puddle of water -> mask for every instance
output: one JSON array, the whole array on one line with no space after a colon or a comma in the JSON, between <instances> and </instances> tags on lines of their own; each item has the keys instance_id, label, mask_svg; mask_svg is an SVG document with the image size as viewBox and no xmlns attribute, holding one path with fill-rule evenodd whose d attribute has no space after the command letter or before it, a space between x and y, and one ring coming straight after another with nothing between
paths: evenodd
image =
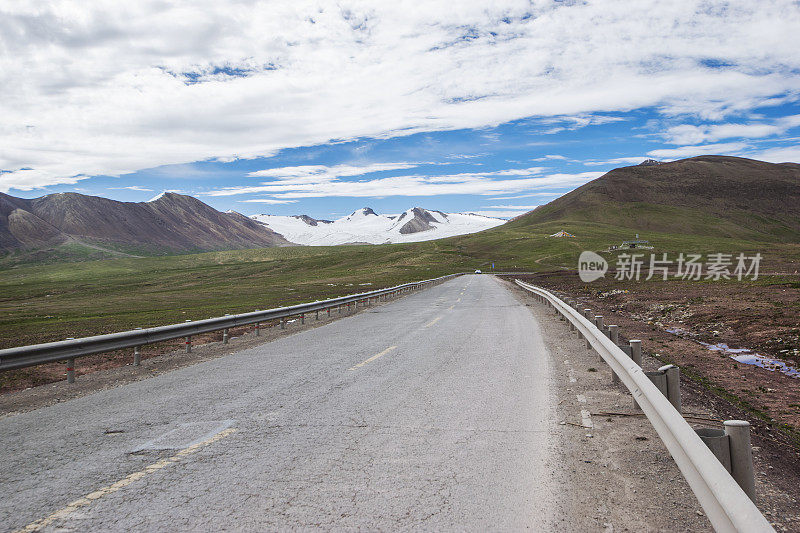
<instances>
[{"instance_id":1,"label":"puddle of water","mask_svg":"<svg viewBox=\"0 0 800 533\"><path fill-rule=\"evenodd\" d=\"M800 377L800 369L778 359L770 358L754 352L746 348L731 348L725 343L710 344L697 340L695 341L712 351L724 353L734 360L740 363L756 366L771 371L778 371L787 376L794 378ZM693 334L680 328L666 328L666 331L680 337L686 337L693 336Z\"/></svg>"}]
</instances>

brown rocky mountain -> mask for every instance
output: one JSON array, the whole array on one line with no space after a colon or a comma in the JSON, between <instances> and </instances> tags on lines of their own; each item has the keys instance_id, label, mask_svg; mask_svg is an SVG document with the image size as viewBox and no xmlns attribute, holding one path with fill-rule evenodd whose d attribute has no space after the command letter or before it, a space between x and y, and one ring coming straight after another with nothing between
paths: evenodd
<instances>
[{"instance_id":1,"label":"brown rocky mountain","mask_svg":"<svg viewBox=\"0 0 800 533\"><path fill-rule=\"evenodd\" d=\"M33 199L23 199L0 193L0 251L51 248L69 242L83 243L91 246L106 245L114 249L136 250L146 253L178 252L278 246L289 244L283 237L243 215L236 213L222 213L192 197L168 192L150 202L121 202L104 198L73 193L53 194Z\"/></svg>"},{"instance_id":2,"label":"brown rocky mountain","mask_svg":"<svg viewBox=\"0 0 800 533\"><path fill-rule=\"evenodd\" d=\"M800 165L793 163L777 164L736 157L708 155L666 163L638 165L615 169L555 200L509 222L508 227L520 227L553 221L594 222L635 229L670 233L682 233L791 242L800 242Z\"/></svg>"}]
</instances>

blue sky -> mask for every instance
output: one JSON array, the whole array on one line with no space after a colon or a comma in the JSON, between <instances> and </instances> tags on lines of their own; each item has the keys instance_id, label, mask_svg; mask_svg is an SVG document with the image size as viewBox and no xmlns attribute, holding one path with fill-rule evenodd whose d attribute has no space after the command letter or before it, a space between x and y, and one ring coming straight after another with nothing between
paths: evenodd
<instances>
[{"instance_id":1,"label":"blue sky","mask_svg":"<svg viewBox=\"0 0 800 533\"><path fill-rule=\"evenodd\" d=\"M665 161L705 154L735 155L776 162L800 161L800 7L791 1L709 3L684 0L671 3L509 1L461 3L456 10L448 2L386 4L351 2L190 3L79 7L59 2L35 11L21 3L0 13L0 71L7 74L0 87L0 190L23 198L72 190L127 201L144 201L167 189L193 195L221 210L336 218L365 205L388 214L414 206L508 217L530 210L616 167L652 158Z\"/></svg>"}]
</instances>

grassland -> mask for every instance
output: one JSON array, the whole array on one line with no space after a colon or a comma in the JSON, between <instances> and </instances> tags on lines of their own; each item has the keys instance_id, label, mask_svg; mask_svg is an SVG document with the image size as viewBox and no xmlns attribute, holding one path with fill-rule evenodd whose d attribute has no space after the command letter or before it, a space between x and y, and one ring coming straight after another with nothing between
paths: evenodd
<instances>
[{"instance_id":1,"label":"grassland","mask_svg":"<svg viewBox=\"0 0 800 533\"><path fill-rule=\"evenodd\" d=\"M573 268L582 249L601 250L632 236L625 230L607 225L576 222L515 227L514 223L478 234L413 244L368 246L269 248L159 257L125 258L15 267L0 270L0 347L9 347L202 318L321 299L460 271L487 270L492 261L498 271L536 271ZM688 234L649 234L643 236L656 245L656 252L767 252L766 269L790 269L800 254L800 246L726 238L706 238ZM546 237L562 228L578 236L573 239L557 239Z\"/></svg>"}]
</instances>

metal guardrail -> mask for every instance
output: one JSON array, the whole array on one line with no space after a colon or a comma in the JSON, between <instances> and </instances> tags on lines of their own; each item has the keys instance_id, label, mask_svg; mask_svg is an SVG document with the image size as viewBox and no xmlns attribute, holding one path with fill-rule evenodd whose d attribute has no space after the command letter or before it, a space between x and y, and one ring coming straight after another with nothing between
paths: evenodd
<instances>
[{"instance_id":1,"label":"metal guardrail","mask_svg":"<svg viewBox=\"0 0 800 533\"><path fill-rule=\"evenodd\" d=\"M716 531L725 532L774 532L773 528L759 510L680 414L644 373L642 369L610 339L578 311L545 289L515 280L517 285L544 298L571 322L618 376L629 390L669 451Z\"/></svg>"},{"instance_id":2,"label":"metal guardrail","mask_svg":"<svg viewBox=\"0 0 800 533\"><path fill-rule=\"evenodd\" d=\"M24 346L0 350L0 371L11 370L64 360L105 352L138 347L149 344L263 322L270 320L299 316L347 304L356 303L370 299L414 290L463 275L459 273L422 281L403 284L393 287L321 301L285 307L156 327L34 345Z\"/></svg>"}]
</instances>

